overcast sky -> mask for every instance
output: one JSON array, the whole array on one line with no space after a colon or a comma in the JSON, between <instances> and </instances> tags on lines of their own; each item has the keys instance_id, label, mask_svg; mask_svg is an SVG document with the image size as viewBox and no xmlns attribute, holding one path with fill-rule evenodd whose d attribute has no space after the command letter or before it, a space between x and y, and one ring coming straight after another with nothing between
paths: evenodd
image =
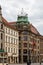
<instances>
[{"instance_id":1,"label":"overcast sky","mask_svg":"<svg viewBox=\"0 0 43 65\"><path fill-rule=\"evenodd\" d=\"M40 33L41 34L43 35L43 0L0 0L0 4L2 8L2 14L4 18L8 21L13 22L11 21L16 21L17 20L17 16L19 12L20 14L22 7L24 10L28 15L28 19L30 22L31 23L35 26Z\"/></svg>"}]
</instances>

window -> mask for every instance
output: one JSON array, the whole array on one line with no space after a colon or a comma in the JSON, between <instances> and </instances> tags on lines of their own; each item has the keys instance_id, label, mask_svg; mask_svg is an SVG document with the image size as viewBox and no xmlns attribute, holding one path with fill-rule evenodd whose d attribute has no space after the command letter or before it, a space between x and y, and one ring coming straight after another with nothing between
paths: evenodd
<instances>
[{"instance_id":1,"label":"window","mask_svg":"<svg viewBox=\"0 0 43 65\"><path fill-rule=\"evenodd\" d=\"M14 49L14 54L15 52L15 47Z\"/></svg>"},{"instance_id":2,"label":"window","mask_svg":"<svg viewBox=\"0 0 43 65\"><path fill-rule=\"evenodd\" d=\"M11 36L13 34L13 30L11 30Z\"/></svg>"},{"instance_id":3,"label":"window","mask_svg":"<svg viewBox=\"0 0 43 65\"><path fill-rule=\"evenodd\" d=\"M6 43L7 41L7 35L6 37Z\"/></svg>"},{"instance_id":4,"label":"window","mask_svg":"<svg viewBox=\"0 0 43 65\"><path fill-rule=\"evenodd\" d=\"M30 43L29 46L30 47L32 48L33 47Z\"/></svg>"},{"instance_id":5,"label":"window","mask_svg":"<svg viewBox=\"0 0 43 65\"><path fill-rule=\"evenodd\" d=\"M1 24L1 29L3 29L3 24Z\"/></svg>"},{"instance_id":6,"label":"window","mask_svg":"<svg viewBox=\"0 0 43 65\"><path fill-rule=\"evenodd\" d=\"M9 42L9 37L7 35L7 42Z\"/></svg>"},{"instance_id":7,"label":"window","mask_svg":"<svg viewBox=\"0 0 43 65\"><path fill-rule=\"evenodd\" d=\"M17 53L17 49L15 47L15 53L14 51L15 55Z\"/></svg>"},{"instance_id":8,"label":"window","mask_svg":"<svg viewBox=\"0 0 43 65\"><path fill-rule=\"evenodd\" d=\"M11 29L7 28L7 33L10 34L10 30Z\"/></svg>"},{"instance_id":9,"label":"window","mask_svg":"<svg viewBox=\"0 0 43 65\"><path fill-rule=\"evenodd\" d=\"M1 49L3 49L3 44L1 42Z\"/></svg>"},{"instance_id":10,"label":"window","mask_svg":"<svg viewBox=\"0 0 43 65\"><path fill-rule=\"evenodd\" d=\"M14 32L14 37L15 35L15 30Z\"/></svg>"},{"instance_id":11,"label":"window","mask_svg":"<svg viewBox=\"0 0 43 65\"><path fill-rule=\"evenodd\" d=\"M25 54L27 54L27 49L24 49L23 52Z\"/></svg>"},{"instance_id":12,"label":"window","mask_svg":"<svg viewBox=\"0 0 43 65\"><path fill-rule=\"evenodd\" d=\"M6 48L6 53L7 51L7 46Z\"/></svg>"},{"instance_id":13,"label":"window","mask_svg":"<svg viewBox=\"0 0 43 65\"><path fill-rule=\"evenodd\" d=\"M39 44L39 39L38 42Z\"/></svg>"},{"instance_id":14,"label":"window","mask_svg":"<svg viewBox=\"0 0 43 65\"><path fill-rule=\"evenodd\" d=\"M12 53L12 49L11 47L11 51Z\"/></svg>"},{"instance_id":15,"label":"window","mask_svg":"<svg viewBox=\"0 0 43 65\"><path fill-rule=\"evenodd\" d=\"M23 36L23 40L26 41L28 40L28 36Z\"/></svg>"},{"instance_id":16,"label":"window","mask_svg":"<svg viewBox=\"0 0 43 65\"><path fill-rule=\"evenodd\" d=\"M18 28L20 28L20 25L18 25Z\"/></svg>"},{"instance_id":17,"label":"window","mask_svg":"<svg viewBox=\"0 0 43 65\"><path fill-rule=\"evenodd\" d=\"M10 52L10 48L8 46L8 52Z\"/></svg>"},{"instance_id":18,"label":"window","mask_svg":"<svg viewBox=\"0 0 43 65\"><path fill-rule=\"evenodd\" d=\"M9 44L10 42L10 36L9 38Z\"/></svg>"},{"instance_id":19,"label":"window","mask_svg":"<svg viewBox=\"0 0 43 65\"><path fill-rule=\"evenodd\" d=\"M21 40L21 37L19 37L19 40Z\"/></svg>"},{"instance_id":20,"label":"window","mask_svg":"<svg viewBox=\"0 0 43 65\"><path fill-rule=\"evenodd\" d=\"M7 26L6 28L6 34L7 32Z\"/></svg>"},{"instance_id":21,"label":"window","mask_svg":"<svg viewBox=\"0 0 43 65\"><path fill-rule=\"evenodd\" d=\"M25 35L26 35L30 32L25 31L21 32Z\"/></svg>"},{"instance_id":22,"label":"window","mask_svg":"<svg viewBox=\"0 0 43 65\"><path fill-rule=\"evenodd\" d=\"M16 48L14 48L14 52L16 55L17 51Z\"/></svg>"},{"instance_id":23,"label":"window","mask_svg":"<svg viewBox=\"0 0 43 65\"><path fill-rule=\"evenodd\" d=\"M24 56L23 57L23 62L27 62L27 55L26 55Z\"/></svg>"},{"instance_id":24,"label":"window","mask_svg":"<svg viewBox=\"0 0 43 65\"><path fill-rule=\"evenodd\" d=\"M24 47L27 47L27 43L24 43Z\"/></svg>"},{"instance_id":25,"label":"window","mask_svg":"<svg viewBox=\"0 0 43 65\"><path fill-rule=\"evenodd\" d=\"M21 43L19 43L19 47L21 48Z\"/></svg>"},{"instance_id":26,"label":"window","mask_svg":"<svg viewBox=\"0 0 43 65\"><path fill-rule=\"evenodd\" d=\"M38 53L39 55L39 50Z\"/></svg>"},{"instance_id":27,"label":"window","mask_svg":"<svg viewBox=\"0 0 43 65\"><path fill-rule=\"evenodd\" d=\"M19 55L21 53L21 49L19 49Z\"/></svg>"},{"instance_id":28,"label":"window","mask_svg":"<svg viewBox=\"0 0 43 65\"><path fill-rule=\"evenodd\" d=\"M15 37L14 39L14 45L15 43Z\"/></svg>"},{"instance_id":29,"label":"window","mask_svg":"<svg viewBox=\"0 0 43 65\"><path fill-rule=\"evenodd\" d=\"M39 50L39 45L38 48Z\"/></svg>"},{"instance_id":30,"label":"window","mask_svg":"<svg viewBox=\"0 0 43 65\"><path fill-rule=\"evenodd\" d=\"M3 39L3 34L1 32L1 39Z\"/></svg>"},{"instance_id":31,"label":"window","mask_svg":"<svg viewBox=\"0 0 43 65\"><path fill-rule=\"evenodd\" d=\"M16 38L16 43L17 45L17 41L18 41Z\"/></svg>"},{"instance_id":32,"label":"window","mask_svg":"<svg viewBox=\"0 0 43 65\"><path fill-rule=\"evenodd\" d=\"M11 38L11 43L13 43L13 38Z\"/></svg>"}]
</instances>

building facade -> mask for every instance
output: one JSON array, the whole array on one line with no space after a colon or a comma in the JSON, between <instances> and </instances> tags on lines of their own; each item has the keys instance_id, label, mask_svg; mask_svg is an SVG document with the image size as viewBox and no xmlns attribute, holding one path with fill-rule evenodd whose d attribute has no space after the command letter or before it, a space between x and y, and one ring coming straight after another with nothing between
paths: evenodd
<instances>
[{"instance_id":1,"label":"building facade","mask_svg":"<svg viewBox=\"0 0 43 65\"><path fill-rule=\"evenodd\" d=\"M30 51L30 56L31 62L38 62L43 61L43 36L41 35L40 34L35 27L31 24L30 23L28 20L28 15L27 14L23 12L23 9L21 13L22 14L19 14L16 22L9 22L9 23L2 17L1 8L0 6L0 51L3 51L4 50L5 55L7 51L7 56L9 64L10 63L26 63L28 59L29 54L28 53L29 49Z\"/></svg>"},{"instance_id":2,"label":"building facade","mask_svg":"<svg viewBox=\"0 0 43 65\"><path fill-rule=\"evenodd\" d=\"M40 40L43 40L43 36L41 35L40 34L35 27L31 24L30 23L28 20L28 15L22 11L21 14L18 15L17 22L10 22L9 24L15 27L16 27L16 28L19 32L19 63L26 63L28 59L28 54L29 56L28 51L29 50L30 50L31 60L31 62L40 62L43 58L43 41Z\"/></svg>"},{"instance_id":3,"label":"building facade","mask_svg":"<svg viewBox=\"0 0 43 65\"><path fill-rule=\"evenodd\" d=\"M1 8L0 6L0 48L2 51L3 49L5 53L6 51L8 58L8 63L19 63L19 54L18 49L19 51L19 34L17 30L13 27L2 17Z\"/></svg>"},{"instance_id":4,"label":"building facade","mask_svg":"<svg viewBox=\"0 0 43 65\"><path fill-rule=\"evenodd\" d=\"M32 25L28 22L28 18L26 14L25 13L25 16L23 12L22 14L18 16L18 18L16 26L19 32L19 62L22 63L26 63L28 58L28 50L30 50L31 58L31 62L40 62L39 55L40 49L39 45L40 47L40 41L38 35L39 35L39 31L38 33L36 29L33 29L36 31L31 30L32 28L31 29ZM33 44L35 44L34 46L33 48ZM36 60L36 58L37 58L37 59Z\"/></svg>"}]
</instances>

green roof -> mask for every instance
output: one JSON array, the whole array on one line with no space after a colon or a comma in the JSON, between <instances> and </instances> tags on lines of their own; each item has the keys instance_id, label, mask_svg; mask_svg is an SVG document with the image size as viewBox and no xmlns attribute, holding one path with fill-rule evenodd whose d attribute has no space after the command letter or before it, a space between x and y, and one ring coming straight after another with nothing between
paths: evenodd
<instances>
[{"instance_id":1,"label":"green roof","mask_svg":"<svg viewBox=\"0 0 43 65\"><path fill-rule=\"evenodd\" d=\"M0 52L4 52L4 49L0 49Z\"/></svg>"},{"instance_id":2,"label":"green roof","mask_svg":"<svg viewBox=\"0 0 43 65\"><path fill-rule=\"evenodd\" d=\"M21 22L25 23L29 23L28 18L28 16L27 15L23 16L18 15L17 20L18 23L23 23Z\"/></svg>"},{"instance_id":3,"label":"green roof","mask_svg":"<svg viewBox=\"0 0 43 65\"><path fill-rule=\"evenodd\" d=\"M17 19L17 23L29 23L28 18L28 14L24 12L23 7L20 14L19 12Z\"/></svg>"}]
</instances>

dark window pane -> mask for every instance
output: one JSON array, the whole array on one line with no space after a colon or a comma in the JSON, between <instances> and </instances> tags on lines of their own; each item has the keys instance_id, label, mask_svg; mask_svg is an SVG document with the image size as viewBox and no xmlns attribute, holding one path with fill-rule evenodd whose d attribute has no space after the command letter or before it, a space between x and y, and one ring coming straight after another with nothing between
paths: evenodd
<instances>
[{"instance_id":1,"label":"dark window pane","mask_svg":"<svg viewBox=\"0 0 43 65\"><path fill-rule=\"evenodd\" d=\"M24 48L23 53L27 54L27 49L25 49Z\"/></svg>"},{"instance_id":2,"label":"dark window pane","mask_svg":"<svg viewBox=\"0 0 43 65\"><path fill-rule=\"evenodd\" d=\"M23 36L23 40L26 41L28 40L28 37L27 36Z\"/></svg>"},{"instance_id":3,"label":"dark window pane","mask_svg":"<svg viewBox=\"0 0 43 65\"><path fill-rule=\"evenodd\" d=\"M1 24L1 29L3 29L3 24Z\"/></svg>"},{"instance_id":4,"label":"dark window pane","mask_svg":"<svg viewBox=\"0 0 43 65\"><path fill-rule=\"evenodd\" d=\"M25 56L23 56L23 62L27 62L27 55Z\"/></svg>"},{"instance_id":5,"label":"dark window pane","mask_svg":"<svg viewBox=\"0 0 43 65\"><path fill-rule=\"evenodd\" d=\"M3 38L3 34L1 32L1 40Z\"/></svg>"},{"instance_id":6,"label":"dark window pane","mask_svg":"<svg viewBox=\"0 0 43 65\"><path fill-rule=\"evenodd\" d=\"M24 43L24 47L27 47L27 43Z\"/></svg>"}]
</instances>

